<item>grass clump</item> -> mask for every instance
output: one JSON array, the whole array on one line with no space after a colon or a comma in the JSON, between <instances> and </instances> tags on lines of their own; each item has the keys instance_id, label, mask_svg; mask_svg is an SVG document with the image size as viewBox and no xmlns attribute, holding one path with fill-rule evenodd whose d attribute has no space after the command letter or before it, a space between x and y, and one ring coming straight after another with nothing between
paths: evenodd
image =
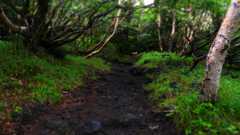
<instances>
[{"instance_id":1,"label":"grass clump","mask_svg":"<svg viewBox=\"0 0 240 135\"><path fill-rule=\"evenodd\" d=\"M137 65L142 65L142 66L151 68L160 66L161 65L165 65L166 63L177 62L181 62L181 63L183 62L188 63L193 61L193 59L189 57L189 58L180 57L179 55L175 53L171 53L161 52L153 51L155 52L145 52L140 54L141 58L142 59L140 59L134 64ZM151 62L144 64L145 59L146 60L150 60Z\"/></svg>"},{"instance_id":2,"label":"grass clump","mask_svg":"<svg viewBox=\"0 0 240 135\"><path fill-rule=\"evenodd\" d=\"M110 65L105 63L105 61L100 58L95 58L85 59L84 57L80 57L69 55L65 56L65 58L61 60L55 58L47 53L40 47L38 56L31 54L28 50L21 46L17 49L13 42L1 41L0 48L0 54L1 52L0 61L0 102L0 109L6 110L7 107L20 104L26 101L38 103L44 103L48 102L53 103L59 102L63 97L62 94L62 90L71 90L75 88L83 86L83 77L87 76L91 76L94 72L99 71L107 71L110 69Z\"/></svg>"},{"instance_id":3,"label":"grass clump","mask_svg":"<svg viewBox=\"0 0 240 135\"><path fill-rule=\"evenodd\" d=\"M166 108L174 110L174 112L167 115L173 117L180 127L184 128L187 134L240 134L240 108L239 104L240 100L240 83L240 78L232 79L230 75L225 76L221 76L221 79L219 91L219 95L220 101L214 104L208 103L199 103L199 91L201 87L202 82L205 68L205 63L201 63L197 68L190 72L189 70L189 63L191 59L186 59L182 58L178 60L179 56L173 54L173 62L168 64L165 60L161 58L162 53L155 52L151 54L149 53L143 53L141 56L143 57L135 64L151 68L158 66L162 68L161 72L157 74L148 74L153 80L153 82L147 85L145 85L145 89L150 93L150 98L159 106L159 110L166 109ZM150 60L150 63L144 64L144 62L146 59ZM239 71L233 71L235 75L240 75ZM223 72L227 72L227 69L224 69Z\"/></svg>"}]
</instances>

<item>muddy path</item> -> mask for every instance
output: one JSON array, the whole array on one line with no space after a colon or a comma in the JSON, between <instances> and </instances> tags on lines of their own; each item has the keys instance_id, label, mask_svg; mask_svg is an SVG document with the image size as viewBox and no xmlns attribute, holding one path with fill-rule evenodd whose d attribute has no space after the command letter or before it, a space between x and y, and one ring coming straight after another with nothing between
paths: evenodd
<instances>
[{"instance_id":1,"label":"muddy path","mask_svg":"<svg viewBox=\"0 0 240 135\"><path fill-rule=\"evenodd\" d=\"M21 117L19 127L15 130L19 130L18 134L31 135L39 134L42 135L50 135L54 134L59 135L63 135L67 134L72 135L83 135L85 134L90 135L94 134L99 135L167 135L182 134L176 127L172 120L163 113L157 113L153 111L154 107L148 98L147 94L142 87L142 85L151 82L144 74L134 74L131 64L125 64L117 62L112 62L112 70L108 73L98 73L99 79L97 82L91 82L86 80L86 85L82 88L76 89L73 91L62 91L64 94L64 101L57 105L47 104L49 105L39 106L33 105L26 108L27 113L25 112Z\"/></svg>"}]
</instances>

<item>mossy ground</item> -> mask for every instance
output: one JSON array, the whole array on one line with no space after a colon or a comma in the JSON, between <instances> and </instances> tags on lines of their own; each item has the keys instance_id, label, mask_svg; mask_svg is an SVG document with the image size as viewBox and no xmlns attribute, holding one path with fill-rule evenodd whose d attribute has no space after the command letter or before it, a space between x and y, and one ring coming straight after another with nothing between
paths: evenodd
<instances>
[{"instance_id":1,"label":"mossy ground","mask_svg":"<svg viewBox=\"0 0 240 135\"><path fill-rule=\"evenodd\" d=\"M64 59L57 59L47 53L43 48L39 48L39 51L37 56L31 53L25 48L22 46L16 47L16 43L12 42L2 41L0 43L0 96L0 121L10 119L11 112L21 110L21 105L27 102L38 103L36 104L53 103L57 103L63 99L62 90L69 91L74 89L79 88L85 84L83 78L87 76L91 79L95 80L98 78L95 74L96 71L106 71L110 70L110 64L105 62L103 59L95 57L89 59L85 59L84 57L70 55L66 55Z\"/></svg>"},{"instance_id":2,"label":"mossy ground","mask_svg":"<svg viewBox=\"0 0 240 135\"><path fill-rule=\"evenodd\" d=\"M169 117L173 117L180 127L186 128L186 134L240 134L240 108L239 104L240 100L240 83L240 78L232 79L230 75L225 76L221 76L221 82L219 90L219 95L220 101L214 105L210 103L199 103L199 90L201 86L203 78L205 66L205 62L201 62L193 71L189 71L190 66L193 60L192 58L185 59L181 57L176 54L168 53L150 52L152 53L144 53L140 54L142 58L134 64L150 68L157 67L162 67L162 72L153 74L148 74L148 76L152 78L153 82L145 86L146 91L150 92L150 98L159 106L159 110L169 109L175 112L168 114ZM172 59L172 63L169 63L169 57L163 58L161 56L166 54L170 55ZM239 71L230 70L236 75L240 75ZM151 61L145 65L144 63L146 59ZM223 69L223 72L225 72L229 69Z\"/></svg>"}]
</instances>

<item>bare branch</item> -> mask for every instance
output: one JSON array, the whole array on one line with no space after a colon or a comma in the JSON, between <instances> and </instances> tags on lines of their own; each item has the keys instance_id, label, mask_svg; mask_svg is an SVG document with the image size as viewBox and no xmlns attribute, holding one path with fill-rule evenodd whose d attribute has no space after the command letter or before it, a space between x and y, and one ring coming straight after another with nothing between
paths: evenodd
<instances>
[{"instance_id":1,"label":"bare branch","mask_svg":"<svg viewBox=\"0 0 240 135\"><path fill-rule=\"evenodd\" d=\"M30 14L29 13L30 0L25 0L27 1L23 1L23 7L22 11L24 15Z\"/></svg>"},{"instance_id":2,"label":"bare branch","mask_svg":"<svg viewBox=\"0 0 240 135\"><path fill-rule=\"evenodd\" d=\"M47 22L45 27L48 27L52 21L52 20L55 15L56 11L64 2L61 0L58 4L54 6L50 14L49 13L50 18L49 16L49 21Z\"/></svg>"},{"instance_id":3,"label":"bare branch","mask_svg":"<svg viewBox=\"0 0 240 135\"><path fill-rule=\"evenodd\" d=\"M114 20L115 25L113 33L111 35L105 42L99 50L93 52L85 57L86 58L88 58L100 52L106 45L115 34L117 31L118 25L119 27L119 18L117 17L121 14L121 10L120 8L117 14L115 19ZM121 6L123 4L123 0L121 2ZM122 22L124 20L123 18Z\"/></svg>"},{"instance_id":4,"label":"bare branch","mask_svg":"<svg viewBox=\"0 0 240 135\"><path fill-rule=\"evenodd\" d=\"M88 53L89 53L96 49L105 39L113 27L115 23L115 21L113 21L113 22L110 26L107 32L104 36L99 43L90 49L85 52Z\"/></svg>"},{"instance_id":5,"label":"bare branch","mask_svg":"<svg viewBox=\"0 0 240 135\"><path fill-rule=\"evenodd\" d=\"M24 18L24 14L18 10L16 6L12 3L12 0L9 0L10 2L11 7L19 14L20 14L22 18Z\"/></svg>"},{"instance_id":6,"label":"bare branch","mask_svg":"<svg viewBox=\"0 0 240 135\"><path fill-rule=\"evenodd\" d=\"M237 36L233 38L232 37L231 43L233 43L239 39L240 37L240 35Z\"/></svg>"},{"instance_id":7,"label":"bare branch","mask_svg":"<svg viewBox=\"0 0 240 135\"><path fill-rule=\"evenodd\" d=\"M236 77L232 71L227 71L229 72L222 72L221 75L226 75L230 74L233 79L240 77L239 76L238 74Z\"/></svg>"},{"instance_id":8,"label":"bare branch","mask_svg":"<svg viewBox=\"0 0 240 135\"><path fill-rule=\"evenodd\" d=\"M238 47L240 46L240 43L237 44L233 46Z\"/></svg>"},{"instance_id":9,"label":"bare branch","mask_svg":"<svg viewBox=\"0 0 240 135\"><path fill-rule=\"evenodd\" d=\"M190 67L190 71L191 71L196 67L199 62L205 58L206 58L207 54L205 54L201 56L196 59L194 59L194 64Z\"/></svg>"},{"instance_id":10,"label":"bare branch","mask_svg":"<svg viewBox=\"0 0 240 135\"><path fill-rule=\"evenodd\" d=\"M19 33L23 34L27 32L27 28L25 27L18 26L12 23L5 14L0 4L0 21L3 26L10 32L15 33Z\"/></svg>"}]
</instances>

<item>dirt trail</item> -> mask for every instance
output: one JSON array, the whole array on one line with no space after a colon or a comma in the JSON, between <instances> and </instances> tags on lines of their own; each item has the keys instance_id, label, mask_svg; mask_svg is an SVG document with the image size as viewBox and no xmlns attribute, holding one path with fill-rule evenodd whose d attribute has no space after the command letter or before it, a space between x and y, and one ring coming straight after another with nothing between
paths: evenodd
<instances>
[{"instance_id":1,"label":"dirt trail","mask_svg":"<svg viewBox=\"0 0 240 135\"><path fill-rule=\"evenodd\" d=\"M29 135L27 134L36 135L34 134L49 135L53 134L60 135L68 134L75 135L93 134L100 135L168 135L181 134L175 127L171 119L167 117L162 113L155 113L152 111L154 107L148 99L148 95L143 91L142 85L150 82L150 80L142 74L140 76L128 71L133 67L129 64L125 64L116 62L112 62L112 71L108 73L98 73L99 81L94 83L86 81L86 85L84 88L80 88L73 91L63 91L65 100L60 105L52 105L38 106L34 105L28 108L28 112L21 116L21 121L19 127L19 134Z\"/></svg>"}]
</instances>

